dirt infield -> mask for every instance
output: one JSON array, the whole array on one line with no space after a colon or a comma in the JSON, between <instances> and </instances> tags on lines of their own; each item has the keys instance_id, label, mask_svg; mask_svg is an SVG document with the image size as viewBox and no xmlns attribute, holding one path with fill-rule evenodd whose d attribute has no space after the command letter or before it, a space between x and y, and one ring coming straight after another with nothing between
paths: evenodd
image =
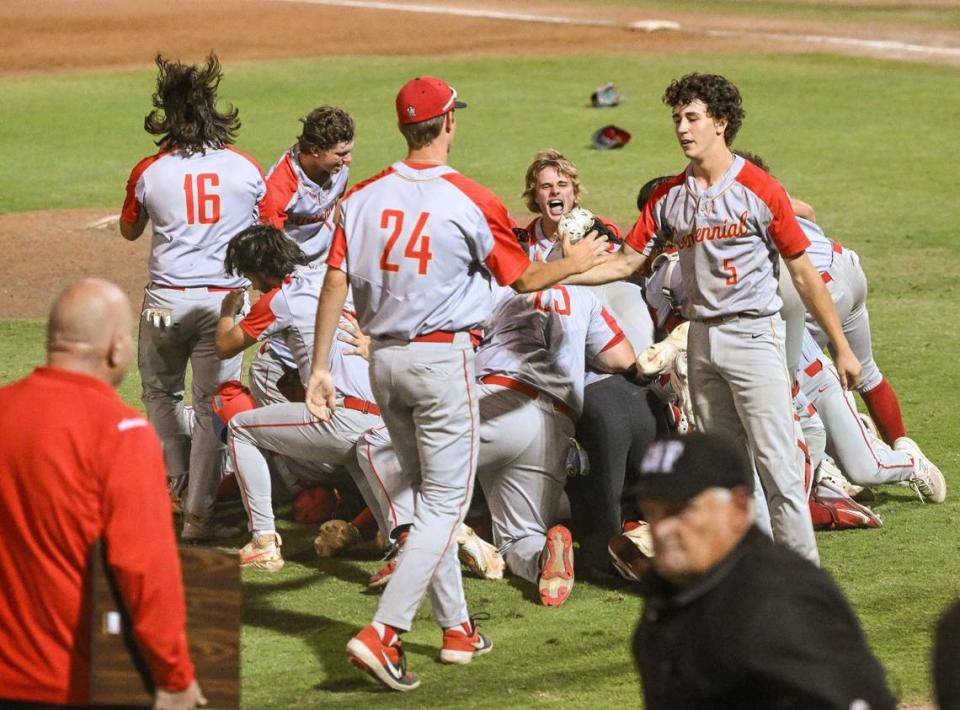
<instances>
[{"instance_id":1,"label":"dirt infield","mask_svg":"<svg viewBox=\"0 0 960 710\"><path fill-rule=\"evenodd\" d=\"M826 46L803 40L803 36L841 33L853 39L924 42L960 47L960 31L925 31L898 27L843 24L842 30L830 23L789 21L773 17L748 20L752 35L740 35L745 19L698 14L654 12L624 7L529 0L521 6L524 13L608 24L592 26L324 6L284 0L175 0L159 3L140 0L8 0L0 5L0 76L149 65L156 52L191 60L201 58L214 47L223 61L324 56L387 55L471 56L571 52L633 53L783 51L822 51ZM8 256L7 278L0 289L0 318L36 318L44 316L50 296L68 280L84 274L107 274L126 288L136 303L144 280L149 239L125 244L114 229L84 228L87 224L111 214L108 209L0 215L0 250ZM447 8L517 11L519 4L502 0L452 0L435 4ZM628 28L631 22L654 19L679 21L681 31L644 32ZM868 54L882 50L856 45L828 46L829 50ZM925 4L936 5L944 0L926 0ZM734 33L727 36L710 36L719 32Z\"/></svg>"}]
</instances>

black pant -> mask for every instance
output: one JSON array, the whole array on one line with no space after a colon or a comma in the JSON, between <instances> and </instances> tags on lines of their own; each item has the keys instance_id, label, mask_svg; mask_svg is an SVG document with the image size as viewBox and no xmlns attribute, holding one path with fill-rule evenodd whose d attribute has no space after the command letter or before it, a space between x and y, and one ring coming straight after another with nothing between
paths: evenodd
<instances>
[{"instance_id":1,"label":"black pant","mask_svg":"<svg viewBox=\"0 0 960 710\"><path fill-rule=\"evenodd\" d=\"M578 572L611 571L607 550L609 538L620 533L623 519L621 500L625 482L632 471L638 467L645 450L658 434L666 435L667 426L661 401L646 388L638 386L620 375L614 375L586 386L583 413L576 426L576 437L589 456L590 470L589 476L579 476L569 479L566 488L571 506L574 537L580 541ZM626 501L628 507L632 509L632 501Z\"/></svg>"}]
</instances>

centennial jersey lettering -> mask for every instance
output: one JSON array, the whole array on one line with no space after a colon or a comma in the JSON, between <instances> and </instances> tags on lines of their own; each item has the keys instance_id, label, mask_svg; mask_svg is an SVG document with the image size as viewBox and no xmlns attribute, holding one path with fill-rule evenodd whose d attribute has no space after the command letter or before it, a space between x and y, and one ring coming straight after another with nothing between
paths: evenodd
<instances>
[{"instance_id":1,"label":"centennial jersey lettering","mask_svg":"<svg viewBox=\"0 0 960 710\"><path fill-rule=\"evenodd\" d=\"M725 218L720 225L698 227L680 237L674 237L673 241L680 251L702 242L735 238L745 236L750 232L747 225L750 216L748 211L744 210L736 223L729 224Z\"/></svg>"}]
</instances>

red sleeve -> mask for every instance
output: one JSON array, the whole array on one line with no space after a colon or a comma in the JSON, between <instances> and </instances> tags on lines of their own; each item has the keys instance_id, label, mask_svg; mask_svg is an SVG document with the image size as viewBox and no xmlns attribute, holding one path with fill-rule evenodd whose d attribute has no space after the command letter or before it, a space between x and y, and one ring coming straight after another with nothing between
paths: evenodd
<instances>
[{"instance_id":1,"label":"red sleeve","mask_svg":"<svg viewBox=\"0 0 960 710\"><path fill-rule=\"evenodd\" d=\"M335 228L327 258L327 262L328 267L342 270L346 261L347 251L346 238L342 225L337 224Z\"/></svg>"},{"instance_id":2,"label":"red sleeve","mask_svg":"<svg viewBox=\"0 0 960 710\"><path fill-rule=\"evenodd\" d=\"M161 157L168 151L162 151L154 155L149 156L138 162L131 172L127 182L125 199L123 205L120 217L120 221L126 224L131 225L137 224L141 218L142 205L137 199L135 194L136 186L140 178L148 167Z\"/></svg>"},{"instance_id":3,"label":"red sleeve","mask_svg":"<svg viewBox=\"0 0 960 710\"><path fill-rule=\"evenodd\" d=\"M605 307L601 306L600 313L603 319L614 335L611 339L600 351L605 352L619 343L624 340L625 336L621 328L615 318Z\"/></svg>"},{"instance_id":4,"label":"red sleeve","mask_svg":"<svg viewBox=\"0 0 960 710\"><path fill-rule=\"evenodd\" d=\"M283 229L287 218L286 211L299 186L299 181L291 164L292 157L288 151L280 160L275 168L266 179L267 189L267 196L272 217L270 222L279 229Z\"/></svg>"},{"instance_id":5,"label":"red sleeve","mask_svg":"<svg viewBox=\"0 0 960 710\"><path fill-rule=\"evenodd\" d=\"M797 257L809 247L810 243L798 223L788 196L783 186L767 173L746 160L744 167L736 179L760 198L772 213L772 218L768 228L768 233L781 255L786 259Z\"/></svg>"},{"instance_id":6,"label":"red sleeve","mask_svg":"<svg viewBox=\"0 0 960 710\"><path fill-rule=\"evenodd\" d=\"M105 438L100 457L106 467L102 503L107 562L114 574L126 607L130 615L137 640L153 679L159 687L173 692L185 689L194 678L194 667L189 655L186 633L186 613L180 565L166 484L166 473L159 440L153 428L147 421L131 410Z\"/></svg>"},{"instance_id":7,"label":"red sleeve","mask_svg":"<svg viewBox=\"0 0 960 710\"><path fill-rule=\"evenodd\" d=\"M276 321L276 316L271 308L271 302L279 291L279 287L271 290L263 295L251 308L250 312L237 324L246 334L255 340L259 340L264 331Z\"/></svg>"},{"instance_id":8,"label":"red sleeve","mask_svg":"<svg viewBox=\"0 0 960 710\"><path fill-rule=\"evenodd\" d=\"M485 265L495 277L500 285L508 286L514 283L526 270L530 264L529 258L519 244L511 226L511 220L505 206L492 192L458 173L449 173L442 177L462 191L482 212L493 238L493 248L484 260Z\"/></svg>"},{"instance_id":9,"label":"red sleeve","mask_svg":"<svg viewBox=\"0 0 960 710\"><path fill-rule=\"evenodd\" d=\"M686 176L682 173L660 185L652 194L634 225L625 238L625 243L639 253L643 253L650 239L654 237L657 232L658 227L655 215L655 211L662 199L666 197L670 190L683 182Z\"/></svg>"}]
</instances>

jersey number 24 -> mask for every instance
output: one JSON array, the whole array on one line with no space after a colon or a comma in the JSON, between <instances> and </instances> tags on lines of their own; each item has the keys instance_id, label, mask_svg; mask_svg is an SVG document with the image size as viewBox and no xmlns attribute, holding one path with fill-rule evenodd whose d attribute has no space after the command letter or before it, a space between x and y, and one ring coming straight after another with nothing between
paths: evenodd
<instances>
[{"instance_id":1,"label":"jersey number 24","mask_svg":"<svg viewBox=\"0 0 960 710\"><path fill-rule=\"evenodd\" d=\"M430 214L430 212L421 212L417 218L415 225L407 237L402 256L417 262L417 274L422 275L427 275L432 255L430 248L430 237L422 233ZM391 230L380 258L380 266L383 271L396 272L400 271L400 264L392 261L394 248L404 231L405 214L402 210L386 209L381 213L380 228L386 230Z\"/></svg>"}]
</instances>

